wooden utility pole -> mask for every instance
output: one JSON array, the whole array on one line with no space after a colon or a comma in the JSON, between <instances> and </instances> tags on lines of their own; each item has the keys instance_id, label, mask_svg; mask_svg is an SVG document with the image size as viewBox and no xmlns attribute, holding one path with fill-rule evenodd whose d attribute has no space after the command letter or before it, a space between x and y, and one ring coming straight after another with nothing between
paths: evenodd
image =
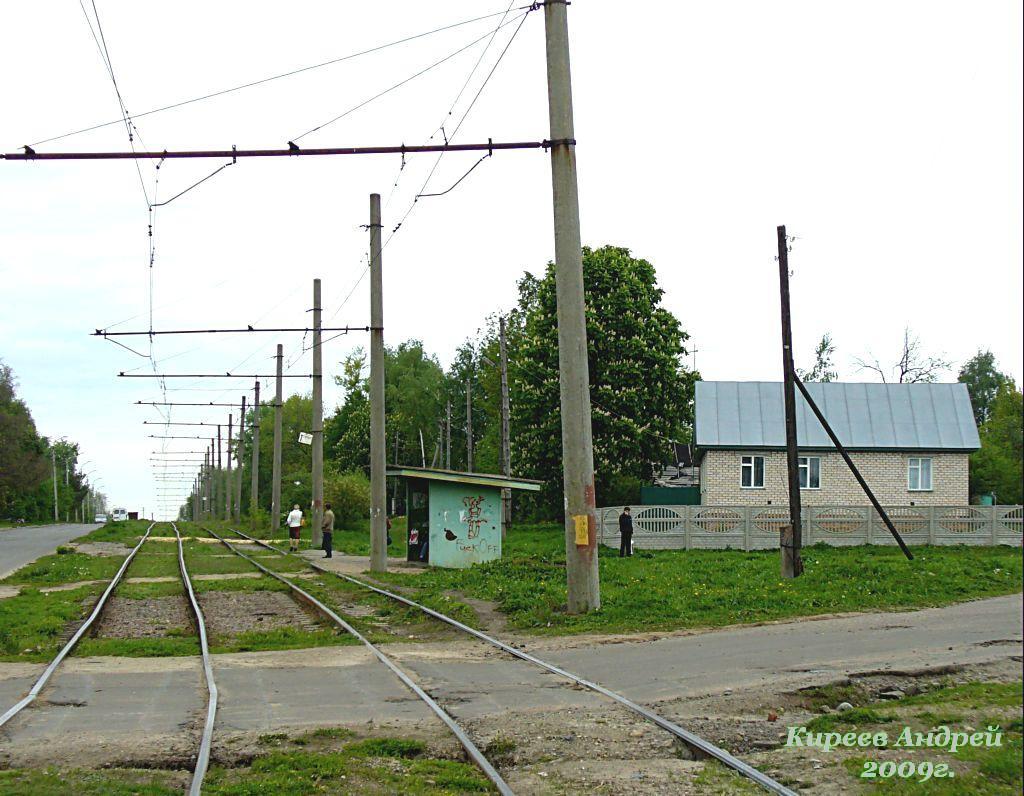
<instances>
[{"instance_id":1,"label":"wooden utility pole","mask_svg":"<svg viewBox=\"0 0 1024 796\"><path fill-rule=\"evenodd\" d=\"M222 496L223 489L222 472L222 434L221 425L217 424L216 453L215 460L216 468L214 484L213 514L215 519L220 519L220 503Z\"/></svg>"},{"instance_id":2,"label":"wooden utility pole","mask_svg":"<svg viewBox=\"0 0 1024 796\"><path fill-rule=\"evenodd\" d=\"M372 572L384 572L387 568L387 532L385 466L386 449L384 373L385 362L383 328L383 292L380 195L370 194L370 282L371 304L370 389L371 544L370 568Z\"/></svg>"},{"instance_id":3,"label":"wooden utility pole","mask_svg":"<svg viewBox=\"0 0 1024 796\"><path fill-rule=\"evenodd\" d=\"M276 351L276 374L275 389L273 443L272 476L272 505L270 522L272 531L277 531L280 525L281 515L281 477L282 455L282 423L283 401L283 344L277 344Z\"/></svg>"},{"instance_id":4,"label":"wooden utility pole","mask_svg":"<svg viewBox=\"0 0 1024 796\"><path fill-rule=\"evenodd\" d=\"M784 399L789 501L790 507L790 524L780 531L781 574L785 578L799 577L803 571L801 552L802 535L797 428L795 402L794 367L792 349L792 339L789 284L788 243L785 225L777 227L778 256L780 284Z\"/></svg>"},{"instance_id":5,"label":"wooden utility pole","mask_svg":"<svg viewBox=\"0 0 1024 796\"><path fill-rule=\"evenodd\" d=\"M467 454L467 472L473 472L474 468L473 452L472 405L472 392L471 377L466 377L466 428Z\"/></svg>"},{"instance_id":6,"label":"wooden utility pole","mask_svg":"<svg viewBox=\"0 0 1024 796\"><path fill-rule=\"evenodd\" d=\"M257 528L257 512L259 504L258 490L259 486L260 421L260 382L256 380L254 386L254 392L252 434L251 469L251 482L249 508L250 530L254 532Z\"/></svg>"},{"instance_id":7,"label":"wooden utility pole","mask_svg":"<svg viewBox=\"0 0 1024 796\"><path fill-rule=\"evenodd\" d=\"M229 412L228 425L227 448L226 462L227 466L226 471L225 506L225 519L229 521L233 520L233 500L234 484L232 464L233 415Z\"/></svg>"},{"instance_id":8,"label":"wooden utility pole","mask_svg":"<svg viewBox=\"0 0 1024 796\"><path fill-rule=\"evenodd\" d=\"M570 65L567 22L567 2L548 2L544 6L555 248L555 268L559 354L560 399L562 430L567 589L567 606L569 613L581 613L601 608L596 533L597 525L585 309Z\"/></svg>"},{"instance_id":9,"label":"wooden utility pole","mask_svg":"<svg viewBox=\"0 0 1024 796\"><path fill-rule=\"evenodd\" d=\"M234 486L235 491L233 520L237 523L240 519L241 515L241 506L242 484L244 468L244 435L246 418L247 402L247 396L243 393L242 398L238 440L236 448L237 476Z\"/></svg>"},{"instance_id":10,"label":"wooden utility pole","mask_svg":"<svg viewBox=\"0 0 1024 796\"><path fill-rule=\"evenodd\" d=\"M502 474L507 478L511 476L510 446L510 409L505 317L500 317L499 322L499 337L501 400L501 462ZM502 519L501 530L503 539L511 522L511 489L505 488L501 490L502 510Z\"/></svg>"},{"instance_id":11,"label":"wooden utility pole","mask_svg":"<svg viewBox=\"0 0 1024 796\"><path fill-rule=\"evenodd\" d=\"M323 388L321 334L321 280L316 278L313 284L313 337L312 430L312 518L311 543L314 548L322 547L322 533L321 526L323 514L323 405L322 392Z\"/></svg>"}]
</instances>

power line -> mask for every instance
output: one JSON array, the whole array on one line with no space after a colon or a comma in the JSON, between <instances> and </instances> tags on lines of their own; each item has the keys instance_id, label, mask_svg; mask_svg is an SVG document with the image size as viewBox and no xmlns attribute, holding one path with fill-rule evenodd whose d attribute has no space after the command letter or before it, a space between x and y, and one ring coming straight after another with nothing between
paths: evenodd
<instances>
[{"instance_id":1,"label":"power line","mask_svg":"<svg viewBox=\"0 0 1024 796\"><path fill-rule=\"evenodd\" d=\"M427 73L477 44L493 34L489 32L454 51L417 72L369 98L346 110L329 120L318 125L291 139L291 141L297 141L332 124L362 108L374 101L403 86L415 79ZM499 24L497 30L516 21L517 17L510 21ZM525 18L529 11L525 11L521 16Z\"/></svg>"},{"instance_id":2,"label":"power line","mask_svg":"<svg viewBox=\"0 0 1024 796\"><path fill-rule=\"evenodd\" d=\"M133 118L137 119L228 94L356 58L438 33L502 15L507 12L499 11L457 22L434 29L326 61L213 92L135 114ZM117 119L97 124L33 142L31 146L43 144L122 123L124 118Z\"/></svg>"},{"instance_id":3,"label":"power line","mask_svg":"<svg viewBox=\"0 0 1024 796\"><path fill-rule=\"evenodd\" d=\"M518 19L519 24L506 44L498 58L467 108L463 113L451 136L444 135L446 146L450 146L450 142L457 134L500 64L512 43L520 31L526 19L535 6L531 6L529 10L505 24L510 24ZM434 164L409 207L393 229L381 248L382 252L386 248L413 211L421 195L425 193L428 185L446 151L457 151L450 148L448 149L439 149L439 154ZM563 142L544 142L550 144ZM575 141L566 142L575 145Z\"/></svg>"}]
</instances>

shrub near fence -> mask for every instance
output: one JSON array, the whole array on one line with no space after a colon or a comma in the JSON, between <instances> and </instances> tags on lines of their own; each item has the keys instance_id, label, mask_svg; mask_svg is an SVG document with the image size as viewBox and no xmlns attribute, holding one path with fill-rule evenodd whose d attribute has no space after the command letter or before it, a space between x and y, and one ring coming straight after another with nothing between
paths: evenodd
<instances>
[{"instance_id":1,"label":"shrub near fence","mask_svg":"<svg viewBox=\"0 0 1024 796\"><path fill-rule=\"evenodd\" d=\"M697 506L633 506L634 547L640 549L734 549L751 550L778 548L780 528L789 522L788 506ZM973 506L897 506L884 508L907 545L1022 545L1022 506ZM803 507L802 513L803 545L822 543L837 546L896 543L879 515L872 507L859 506ZM619 547L618 520L622 506L597 509L600 544Z\"/></svg>"}]
</instances>

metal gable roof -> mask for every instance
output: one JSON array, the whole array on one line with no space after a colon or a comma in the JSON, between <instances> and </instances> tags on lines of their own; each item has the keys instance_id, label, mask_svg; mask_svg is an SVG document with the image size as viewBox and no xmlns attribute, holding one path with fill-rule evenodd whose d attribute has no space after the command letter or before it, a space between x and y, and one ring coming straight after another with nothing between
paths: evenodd
<instances>
[{"instance_id":1,"label":"metal gable roof","mask_svg":"<svg viewBox=\"0 0 1024 796\"><path fill-rule=\"evenodd\" d=\"M829 382L805 385L843 445L856 450L885 449L972 451L981 446L966 385L961 383L943 384L894 384ZM706 448L785 448L784 410L782 384L778 382L723 382L697 382L695 432L696 446ZM806 448L833 448L832 443L798 391L796 395L798 446Z\"/></svg>"}]
</instances>

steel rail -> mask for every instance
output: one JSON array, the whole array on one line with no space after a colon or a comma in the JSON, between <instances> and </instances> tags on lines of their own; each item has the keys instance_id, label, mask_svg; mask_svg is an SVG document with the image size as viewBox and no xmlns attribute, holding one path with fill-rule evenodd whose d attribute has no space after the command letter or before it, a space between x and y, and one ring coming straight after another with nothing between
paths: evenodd
<instances>
[{"instance_id":1,"label":"steel rail","mask_svg":"<svg viewBox=\"0 0 1024 796\"><path fill-rule=\"evenodd\" d=\"M654 712L611 690L520 650L437 611L429 608L405 597L375 586L348 575L330 570L314 562L306 560L307 564L315 570L338 577L369 590L415 608L476 638L492 645L519 659L533 664L607 697L632 710L683 741L688 746L716 759L743 776L748 778L770 791L785 796L798 796L793 791L724 750ZM231 529L237 534L281 555L294 555L238 530Z\"/></svg>"},{"instance_id":2,"label":"steel rail","mask_svg":"<svg viewBox=\"0 0 1024 796\"><path fill-rule=\"evenodd\" d=\"M65 645L61 649L34 684L27 696L6 711L0 718L0 728L24 708L34 701L41 691L46 685L53 673L82 637L89 629L104 607L108 598L119 583L128 567L138 551L148 538L156 522L152 522L138 544L134 547L108 585L89 616Z\"/></svg>"},{"instance_id":3,"label":"steel rail","mask_svg":"<svg viewBox=\"0 0 1024 796\"><path fill-rule=\"evenodd\" d=\"M213 530L204 527L203 530L211 534L235 554L248 561L267 575L287 585L292 591L314 607L336 624L359 640L412 691L443 721L457 738L473 761L495 785L502 796L514 796L513 792L498 772L450 714L445 711L436 701L411 679L408 674L357 630L331 609L315 597L282 575L271 570L238 550Z\"/></svg>"},{"instance_id":4,"label":"steel rail","mask_svg":"<svg viewBox=\"0 0 1024 796\"><path fill-rule=\"evenodd\" d=\"M196 621L200 641L204 675L209 695L207 713L199 750L189 789L190 796L199 796L208 767L211 750L213 732L218 702L218 690L214 679L204 618L193 588L185 563L182 538L175 522L170 522L177 539L179 568Z\"/></svg>"}]
</instances>

